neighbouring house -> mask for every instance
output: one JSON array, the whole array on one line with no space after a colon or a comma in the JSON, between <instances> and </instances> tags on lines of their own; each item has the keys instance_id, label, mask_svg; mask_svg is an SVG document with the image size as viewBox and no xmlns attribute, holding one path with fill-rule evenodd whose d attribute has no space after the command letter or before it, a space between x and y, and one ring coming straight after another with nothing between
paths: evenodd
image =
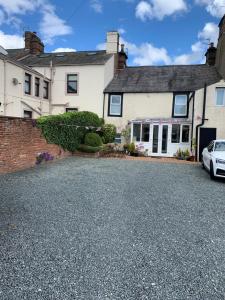
<instances>
[{"instance_id":1,"label":"neighbouring house","mask_svg":"<svg viewBox=\"0 0 225 300\"><path fill-rule=\"evenodd\" d=\"M30 116L23 107L25 101L32 112L32 117L36 119L37 115L63 113L67 111L86 110L94 112L104 118L106 122L115 124L118 132L117 140L120 139L122 130L131 127L131 139L150 156L173 156L178 149L187 150L196 149L196 158L200 158L201 151L212 139L225 137L225 17L223 17L219 25L220 30L217 49L212 43L206 53L206 63L200 65L154 66L130 67L126 65L127 55L124 50L124 46L119 47L119 34L115 32L107 32L106 51L87 51L52 53L45 53L43 44L37 34L32 32L25 32L25 48L3 50L0 59L0 67L4 73L5 79L0 78L0 86L5 86L4 93L0 94L2 106L0 106L1 114L5 115ZM40 96L36 95L37 82L36 77L40 79ZM19 96L20 100L7 100L11 94ZM4 64L12 66L10 70L6 70Z\"/></svg>"}]
</instances>

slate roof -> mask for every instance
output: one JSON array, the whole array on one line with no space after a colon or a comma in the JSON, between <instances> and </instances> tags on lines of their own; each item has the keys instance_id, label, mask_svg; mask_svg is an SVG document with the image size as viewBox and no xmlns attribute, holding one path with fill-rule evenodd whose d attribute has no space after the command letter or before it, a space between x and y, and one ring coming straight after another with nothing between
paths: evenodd
<instances>
[{"instance_id":1,"label":"slate roof","mask_svg":"<svg viewBox=\"0 0 225 300\"><path fill-rule=\"evenodd\" d=\"M121 71L116 74L114 78L105 89L105 93L119 92L128 93L138 93L167 92L194 91L203 88L205 84L210 85L216 83L222 79L214 66L200 65L175 65L173 66L157 66L135 67L128 67Z\"/></svg>"},{"instance_id":2,"label":"slate roof","mask_svg":"<svg viewBox=\"0 0 225 300\"><path fill-rule=\"evenodd\" d=\"M48 80L50 79L48 78L34 69L30 68L30 67L25 65L19 61L15 61L17 60L11 58L7 55L4 55L0 53L0 59L5 60L19 67L20 67L29 72L31 72L39 76Z\"/></svg>"},{"instance_id":3,"label":"slate roof","mask_svg":"<svg viewBox=\"0 0 225 300\"><path fill-rule=\"evenodd\" d=\"M19 61L28 66L32 67L45 66L49 66L51 61L54 63L52 64L57 66L80 65L104 65L112 56L112 54L107 54L106 51L85 51L69 52L47 53L43 53L39 55L34 55L26 53L26 50L22 49L18 49L10 50L7 49L9 56L14 59L18 59L19 56ZM24 54L24 58L20 57Z\"/></svg>"}]
</instances>

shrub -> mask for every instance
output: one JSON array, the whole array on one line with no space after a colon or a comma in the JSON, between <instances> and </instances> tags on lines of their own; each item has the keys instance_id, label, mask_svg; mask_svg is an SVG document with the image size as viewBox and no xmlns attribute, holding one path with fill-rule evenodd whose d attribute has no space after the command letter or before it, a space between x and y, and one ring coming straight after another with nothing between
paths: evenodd
<instances>
[{"instance_id":1,"label":"shrub","mask_svg":"<svg viewBox=\"0 0 225 300\"><path fill-rule=\"evenodd\" d=\"M111 124L105 124L104 126L103 124L102 133L102 140L104 144L111 143L113 143L115 139L116 135L116 129L115 125Z\"/></svg>"},{"instance_id":2,"label":"shrub","mask_svg":"<svg viewBox=\"0 0 225 300\"><path fill-rule=\"evenodd\" d=\"M96 133L88 133L85 135L85 139L84 144L89 146L96 147L101 146L102 144L102 140L100 136Z\"/></svg>"},{"instance_id":3,"label":"shrub","mask_svg":"<svg viewBox=\"0 0 225 300\"><path fill-rule=\"evenodd\" d=\"M78 150L82 152L89 153L96 153L100 151L101 149L102 151L102 146L95 147L86 145L79 145L77 149Z\"/></svg>"},{"instance_id":4,"label":"shrub","mask_svg":"<svg viewBox=\"0 0 225 300\"><path fill-rule=\"evenodd\" d=\"M55 144L61 146L65 150L69 151L74 152L80 144L84 142L84 138L86 134L91 131L96 131L97 127L101 126L102 122L98 116L98 115L91 112L87 112L69 112L64 114L58 115L46 116L42 117L37 120L37 125L41 130L43 135L49 143Z\"/></svg>"}]
</instances>

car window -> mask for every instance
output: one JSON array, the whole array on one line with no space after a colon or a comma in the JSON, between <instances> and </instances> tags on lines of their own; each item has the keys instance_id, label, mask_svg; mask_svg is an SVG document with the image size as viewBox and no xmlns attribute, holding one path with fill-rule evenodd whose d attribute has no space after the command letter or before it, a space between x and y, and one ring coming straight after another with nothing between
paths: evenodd
<instances>
[{"instance_id":1,"label":"car window","mask_svg":"<svg viewBox=\"0 0 225 300\"><path fill-rule=\"evenodd\" d=\"M214 143L215 142L211 142L208 147L207 147L209 152L212 152L213 151Z\"/></svg>"},{"instance_id":2,"label":"car window","mask_svg":"<svg viewBox=\"0 0 225 300\"><path fill-rule=\"evenodd\" d=\"M215 145L215 151L225 151L225 142L216 142Z\"/></svg>"}]
</instances>

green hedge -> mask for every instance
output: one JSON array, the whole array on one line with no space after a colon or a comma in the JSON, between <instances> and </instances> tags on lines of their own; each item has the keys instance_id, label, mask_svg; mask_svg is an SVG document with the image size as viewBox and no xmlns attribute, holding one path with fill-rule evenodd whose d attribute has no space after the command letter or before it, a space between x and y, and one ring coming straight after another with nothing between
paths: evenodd
<instances>
[{"instance_id":1,"label":"green hedge","mask_svg":"<svg viewBox=\"0 0 225 300\"><path fill-rule=\"evenodd\" d=\"M100 136L96 133L88 133L85 135L85 139L84 144L90 146L94 147L98 147L102 145L102 140Z\"/></svg>"},{"instance_id":2,"label":"green hedge","mask_svg":"<svg viewBox=\"0 0 225 300\"><path fill-rule=\"evenodd\" d=\"M98 115L91 112L70 112L59 115L56 115L41 117L37 120L37 125L41 130L43 135L49 143L55 144L61 146L65 150L73 152L77 149L80 144L84 143L84 139L85 135L89 132L95 132L97 128L102 126L102 120L98 116Z\"/></svg>"},{"instance_id":3,"label":"green hedge","mask_svg":"<svg viewBox=\"0 0 225 300\"><path fill-rule=\"evenodd\" d=\"M96 153L102 150L102 146L94 147L86 145L79 145L77 149L78 151L88 153Z\"/></svg>"},{"instance_id":4,"label":"green hedge","mask_svg":"<svg viewBox=\"0 0 225 300\"><path fill-rule=\"evenodd\" d=\"M115 139L116 135L116 126L115 126L112 124L105 124L104 126L103 124L102 131L102 140L104 144L111 143L113 143Z\"/></svg>"}]
</instances>

